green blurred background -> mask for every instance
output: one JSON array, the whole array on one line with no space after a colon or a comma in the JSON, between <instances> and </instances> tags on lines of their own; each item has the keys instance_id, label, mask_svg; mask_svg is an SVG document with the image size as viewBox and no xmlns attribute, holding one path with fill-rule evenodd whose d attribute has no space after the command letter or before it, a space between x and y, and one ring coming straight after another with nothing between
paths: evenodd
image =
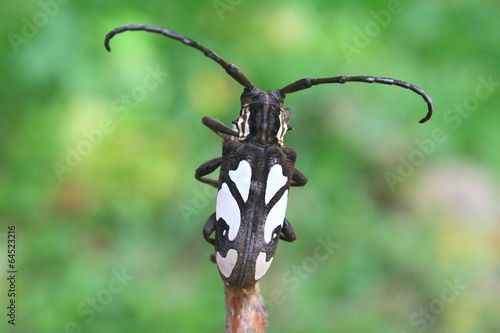
<instances>
[{"instance_id":1,"label":"green blurred background","mask_svg":"<svg viewBox=\"0 0 500 333\"><path fill-rule=\"evenodd\" d=\"M271 269L260 283L269 312L269 332L375 332L396 333L429 332L499 332L500 269L499 140L500 117L499 6L497 1L249 1L241 0L187 1L42 1L2 2L0 31L2 83L0 103L0 303L1 332L221 332L224 328L223 285L214 265L209 261L210 247L202 238L202 226L215 207L215 190L194 180L194 170L202 163L221 154L221 140L199 122L202 116L216 117L228 124L238 116L241 87L215 63L182 43L144 32L130 32L114 37L110 54L102 47L105 34L115 27L135 22L163 26L197 40L240 68L261 89L277 89L305 76L369 75L392 77L418 84L432 96L437 111L428 124L417 124L427 108L420 96L398 87L357 83L321 86L287 96L286 105L294 111L284 144L298 151L297 167L310 178L306 187L291 190L287 216L299 236L294 244L281 243ZM7 228L14 224L17 236L16 326L7 324Z\"/></svg>"}]
</instances>

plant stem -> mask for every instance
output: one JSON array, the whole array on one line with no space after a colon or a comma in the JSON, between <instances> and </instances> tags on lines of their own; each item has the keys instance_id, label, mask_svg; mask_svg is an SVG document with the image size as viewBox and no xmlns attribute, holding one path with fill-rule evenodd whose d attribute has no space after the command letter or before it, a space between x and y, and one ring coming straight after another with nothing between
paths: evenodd
<instances>
[{"instance_id":1,"label":"plant stem","mask_svg":"<svg viewBox=\"0 0 500 333\"><path fill-rule=\"evenodd\" d=\"M264 333L268 324L267 317L267 313L258 283L249 288L245 289L225 285L226 324L226 333Z\"/></svg>"}]
</instances>

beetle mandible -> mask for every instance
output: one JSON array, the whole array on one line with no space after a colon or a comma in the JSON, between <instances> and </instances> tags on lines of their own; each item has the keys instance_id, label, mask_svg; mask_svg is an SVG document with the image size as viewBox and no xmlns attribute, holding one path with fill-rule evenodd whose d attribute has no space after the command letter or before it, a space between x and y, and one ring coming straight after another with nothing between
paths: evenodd
<instances>
[{"instance_id":1,"label":"beetle mandible","mask_svg":"<svg viewBox=\"0 0 500 333\"><path fill-rule=\"evenodd\" d=\"M431 99L422 89L412 84L395 79L369 76L342 76L323 78L302 78L280 89L263 91L253 85L237 66L228 63L219 57L214 52L195 41L167 29L148 25L127 25L114 29L105 36L105 47L110 52L109 41L113 36L121 32L141 30L160 34L175 39L200 51L206 56L216 62L234 79L244 87L241 97L241 108L239 118L233 122L232 128L213 118L203 117L201 122L224 139L222 156L203 163L195 172L196 179L218 189L215 212L208 218L203 229L204 239L215 247L215 258L221 277L226 284L246 288L256 283L267 271L272 261L279 238L292 243L296 238L296 234L291 224L285 217L288 193L290 186L304 186L308 179L295 167L296 155L295 150L283 146L283 138L287 131L292 129L287 123L290 117L290 110L282 108L286 94L306 89L318 84L355 82L376 83L399 86L415 92L424 99L428 107L427 114L419 123L427 121L433 114L433 105ZM218 179L206 178L219 167L220 173ZM210 237L215 231L215 238Z\"/></svg>"}]
</instances>

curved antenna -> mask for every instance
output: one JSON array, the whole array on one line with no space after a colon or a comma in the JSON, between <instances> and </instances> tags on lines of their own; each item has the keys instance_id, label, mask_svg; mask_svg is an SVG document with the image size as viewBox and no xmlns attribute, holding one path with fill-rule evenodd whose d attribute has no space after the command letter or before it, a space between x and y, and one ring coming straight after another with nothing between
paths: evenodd
<instances>
[{"instance_id":1,"label":"curved antenna","mask_svg":"<svg viewBox=\"0 0 500 333\"><path fill-rule=\"evenodd\" d=\"M139 31L139 30L156 33L175 39L204 53L204 55L218 63L221 67L225 69L227 73L239 83L245 87L250 89L254 87L254 86L236 65L228 63L216 55L213 51L194 41L182 35L176 33L167 29L148 25L128 25L120 27L114 29L106 35L104 43L106 49L111 52L109 44L110 39L117 34L127 31Z\"/></svg>"},{"instance_id":2,"label":"curved antenna","mask_svg":"<svg viewBox=\"0 0 500 333\"><path fill-rule=\"evenodd\" d=\"M284 87L279 91L283 94L291 93L309 88L315 85L330 83L362 82L369 83L377 83L397 86L411 90L421 96L426 102L428 107L428 111L425 117L420 120L419 123L423 123L430 119L433 113L433 106L431 98L420 88L407 82L389 78L366 76L337 76L339 77L319 78L314 79L310 78L302 78Z\"/></svg>"}]
</instances>

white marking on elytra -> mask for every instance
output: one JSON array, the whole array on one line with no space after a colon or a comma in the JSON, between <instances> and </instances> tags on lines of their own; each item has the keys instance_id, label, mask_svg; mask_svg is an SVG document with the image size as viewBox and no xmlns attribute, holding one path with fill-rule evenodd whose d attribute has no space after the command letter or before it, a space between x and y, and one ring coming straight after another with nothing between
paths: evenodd
<instances>
[{"instance_id":1,"label":"white marking on elytra","mask_svg":"<svg viewBox=\"0 0 500 333\"><path fill-rule=\"evenodd\" d=\"M220 220L218 219L221 218L227 223L229 227L228 238L230 241L234 240L238 232L241 223L241 219L240 210L236 201L233 197L226 183L223 183L218 193L216 205L216 220Z\"/></svg>"},{"instance_id":2,"label":"white marking on elytra","mask_svg":"<svg viewBox=\"0 0 500 333\"><path fill-rule=\"evenodd\" d=\"M230 170L229 175L230 179L234 182L245 203L247 201L249 193L251 181L252 172L250 164L245 160L241 160L236 170Z\"/></svg>"},{"instance_id":3,"label":"white marking on elytra","mask_svg":"<svg viewBox=\"0 0 500 333\"><path fill-rule=\"evenodd\" d=\"M237 261L238 255L237 251L234 249L230 249L227 253L226 257L222 257L219 252L216 252L216 260L219 270L226 278L230 276L235 266Z\"/></svg>"},{"instance_id":4,"label":"white marking on elytra","mask_svg":"<svg viewBox=\"0 0 500 333\"><path fill-rule=\"evenodd\" d=\"M266 261L266 253L264 252L260 252L256 260L255 267L255 278L256 282L258 280L266 273L272 262L273 258L271 257L269 261Z\"/></svg>"},{"instance_id":5,"label":"white marking on elytra","mask_svg":"<svg viewBox=\"0 0 500 333\"><path fill-rule=\"evenodd\" d=\"M265 199L265 203L268 204L269 202L280 189L287 183L288 179L287 177L283 175L283 169L280 164L276 164L271 167L268 175L266 188Z\"/></svg>"},{"instance_id":6,"label":"white marking on elytra","mask_svg":"<svg viewBox=\"0 0 500 333\"><path fill-rule=\"evenodd\" d=\"M264 239L266 243L270 243L274 229L284 223L285 214L287 203L288 190L286 190L278 201L271 209L268 214L265 222L264 233Z\"/></svg>"}]
</instances>

